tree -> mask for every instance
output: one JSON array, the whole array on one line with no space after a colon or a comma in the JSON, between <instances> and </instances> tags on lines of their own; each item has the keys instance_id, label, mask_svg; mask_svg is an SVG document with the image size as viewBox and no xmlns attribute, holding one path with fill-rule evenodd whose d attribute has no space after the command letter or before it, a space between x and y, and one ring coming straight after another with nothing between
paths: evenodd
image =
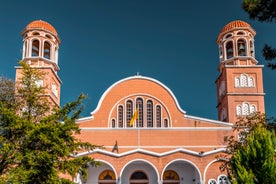
<instances>
[{"instance_id":1,"label":"tree","mask_svg":"<svg viewBox=\"0 0 276 184\"><path fill-rule=\"evenodd\" d=\"M233 183L256 184L254 183L267 184L271 184L276 183L276 171L275 150L276 146L272 139L276 140L275 139L275 134L274 130L270 131L267 128L268 125L267 120L264 114L256 113L241 119L236 123L235 130L239 136L239 141L233 136L225 138L228 144L227 151L228 154L222 167L223 170L226 169Z\"/></svg>"},{"instance_id":2,"label":"tree","mask_svg":"<svg viewBox=\"0 0 276 184\"><path fill-rule=\"evenodd\" d=\"M249 15L250 18L252 19L256 19L261 22L276 22L276 0L243 0L242 7ZM276 56L276 49L266 44L263 49L262 51L265 59L268 63L268 67L270 67L272 69L276 69L276 60L275 62Z\"/></svg>"},{"instance_id":3,"label":"tree","mask_svg":"<svg viewBox=\"0 0 276 184\"><path fill-rule=\"evenodd\" d=\"M69 103L60 108L53 107L43 96L44 92L44 88L38 85L37 81L45 76L45 74L21 61L22 71L22 78L18 85L16 85L16 92L14 98L14 104L9 104L4 101L0 101L0 183L48 184L63 183L72 183L72 179L78 173L81 172L84 179L87 173L86 169L89 165L96 166L100 164L87 156L79 157L73 157L73 154L81 150L85 150L89 151L101 147L77 140L74 135L79 134L80 130L78 126L75 122L80 115L83 108L82 103L86 95L80 95L77 100ZM0 97L4 99L9 99L10 93L3 92ZM71 176L72 178L62 178L62 174Z\"/></svg>"},{"instance_id":4,"label":"tree","mask_svg":"<svg viewBox=\"0 0 276 184\"><path fill-rule=\"evenodd\" d=\"M8 108L14 108L15 100L15 82L10 79L4 77L0 77L0 100L4 106L5 105Z\"/></svg>"}]
</instances>

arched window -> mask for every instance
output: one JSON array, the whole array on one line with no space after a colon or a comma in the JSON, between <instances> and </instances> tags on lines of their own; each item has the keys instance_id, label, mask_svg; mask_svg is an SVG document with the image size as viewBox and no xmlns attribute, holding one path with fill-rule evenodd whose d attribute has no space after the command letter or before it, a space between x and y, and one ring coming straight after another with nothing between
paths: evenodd
<instances>
[{"instance_id":1,"label":"arched window","mask_svg":"<svg viewBox=\"0 0 276 184\"><path fill-rule=\"evenodd\" d=\"M99 180L116 180L116 178L115 173L111 170L106 170L102 172L99 176Z\"/></svg>"},{"instance_id":2,"label":"arched window","mask_svg":"<svg viewBox=\"0 0 276 184\"><path fill-rule=\"evenodd\" d=\"M226 58L228 59L233 57L233 42L231 41L229 42L227 42L226 47Z\"/></svg>"},{"instance_id":3,"label":"arched window","mask_svg":"<svg viewBox=\"0 0 276 184\"><path fill-rule=\"evenodd\" d=\"M118 127L122 128L124 124L124 120L123 107L121 104L118 108Z\"/></svg>"},{"instance_id":4,"label":"arched window","mask_svg":"<svg viewBox=\"0 0 276 184\"><path fill-rule=\"evenodd\" d=\"M165 171L163 176L163 180L179 180L179 176L175 171L171 170L166 170L168 171Z\"/></svg>"},{"instance_id":5,"label":"arched window","mask_svg":"<svg viewBox=\"0 0 276 184\"><path fill-rule=\"evenodd\" d=\"M239 77L235 77L235 87L240 87L240 78Z\"/></svg>"},{"instance_id":6,"label":"arched window","mask_svg":"<svg viewBox=\"0 0 276 184\"><path fill-rule=\"evenodd\" d=\"M249 115L250 112L249 105L248 103L243 103L242 106L242 115Z\"/></svg>"},{"instance_id":7,"label":"arched window","mask_svg":"<svg viewBox=\"0 0 276 184\"><path fill-rule=\"evenodd\" d=\"M147 102L147 127L153 127L153 101L149 100Z\"/></svg>"},{"instance_id":8,"label":"arched window","mask_svg":"<svg viewBox=\"0 0 276 184\"><path fill-rule=\"evenodd\" d=\"M254 87L254 77L248 77L248 75L244 74L239 75L241 76L236 76L235 79L235 87Z\"/></svg>"},{"instance_id":9,"label":"arched window","mask_svg":"<svg viewBox=\"0 0 276 184\"><path fill-rule=\"evenodd\" d=\"M44 42L44 46L43 57L47 59L50 59L51 52L50 51L51 48L50 43L46 42Z\"/></svg>"},{"instance_id":10,"label":"arched window","mask_svg":"<svg viewBox=\"0 0 276 184\"><path fill-rule=\"evenodd\" d=\"M34 57L39 56L39 47L40 49L39 44L40 44L38 40L33 40L32 45L32 51L31 56Z\"/></svg>"},{"instance_id":11,"label":"arched window","mask_svg":"<svg viewBox=\"0 0 276 184\"><path fill-rule=\"evenodd\" d=\"M230 182L226 175L220 175L218 178L218 184L230 184Z\"/></svg>"},{"instance_id":12,"label":"arched window","mask_svg":"<svg viewBox=\"0 0 276 184\"><path fill-rule=\"evenodd\" d=\"M168 127L168 119L164 119L164 127Z\"/></svg>"},{"instance_id":13,"label":"arched window","mask_svg":"<svg viewBox=\"0 0 276 184\"><path fill-rule=\"evenodd\" d=\"M254 87L254 82L253 77L248 77L248 87Z\"/></svg>"},{"instance_id":14,"label":"arched window","mask_svg":"<svg viewBox=\"0 0 276 184\"><path fill-rule=\"evenodd\" d=\"M237 33L237 35L245 35L245 33L240 31L240 32Z\"/></svg>"},{"instance_id":15,"label":"arched window","mask_svg":"<svg viewBox=\"0 0 276 184\"><path fill-rule=\"evenodd\" d=\"M242 105L237 105L236 108L236 114L239 115L250 115L248 114L253 113L257 111L257 109L256 105L252 104L251 106L249 103L244 103L246 102L242 103Z\"/></svg>"},{"instance_id":16,"label":"arched window","mask_svg":"<svg viewBox=\"0 0 276 184\"><path fill-rule=\"evenodd\" d=\"M126 104L126 117L127 127L132 127L130 125L130 121L133 115L133 102L130 100L128 100Z\"/></svg>"},{"instance_id":17,"label":"arched window","mask_svg":"<svg viewBox=\"0 0 276 184\"><path fill-rule=\"evenodd\" d=\"M252 113L256 112L256 106L255 105L251 105L250 108L250 113Z\"/></svg>"},{"instance_id":18,"label":"arched window","mask_svg":"<svg viewBox=\"0 0 276 184\"><path fill-rule=\"evenodd\" d=\"M241 39L239 39L237 43L238 52L238 56L246 56L246 44L245 40Z\"/></svg>"},{"instance_id":19,"label":"arched window","mask_svg":"<svg viewBox=\"0 0 276 184\"><path fill-rule=\"evenodd\" d=\"M140 109L138 111L138 117L136 121L136 127L143 127L144 123L143 125L143 99L141 98L137 98L136 101L136 108Z\"/></svg>"},{"instance_id":20,"label":"arched window","mask_svg":"<svg viewBox=\"0 0 276 184\"><path fill-rule=\"evenodd\" d=\"M112 128L115 128L116 126L116 124L115 119L112 119Z\"/></svg>"},{"instance_id":21,"label":"arched window","mask_svg":"<svg viewBox=\"0 0 276 184\"><path fill-rule=\"evenodd\" d=\"M156 127L161 127L161 107L162 106L158 105L156 107Z\"/></svg>"},{"instance_id":22,"label":"arched window","mask_svg":"<svg viewBox=\"0 0 276 184\"><path fill-rule=\"evenodd\" d=\"M240 83L241 87L245 87L248 86L248 82L247 75L243 74L240 76Z\"/></svg>"},{"instance_id":23,"label":"arched window","mask_svg":"<svg viewBox=\"0 0 276 184\"><path fill-rule=\"evenodd\" d=\"M144 172L140 171L137 171L131 175L130 179L133 180L147 180L148 178L146 174Z\"/></svg>"}]
</instances>

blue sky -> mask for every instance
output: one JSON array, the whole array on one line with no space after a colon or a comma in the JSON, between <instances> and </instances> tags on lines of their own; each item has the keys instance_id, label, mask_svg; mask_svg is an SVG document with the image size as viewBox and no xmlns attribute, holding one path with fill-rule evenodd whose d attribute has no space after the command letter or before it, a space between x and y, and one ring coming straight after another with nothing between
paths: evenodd
<instances>
[{"instance_id":1,"label":"blue sky","mask_svg":"<svg viewBox=\"0 0 276 184\"><path fill-rule=\"evenodd\" d=\"M175 95L182 109L190 115L213 119L217 119L217 104L215 80L219 74L217 68L219 64L218 49L216 39L221 29L229 22L240 19L249 23L257 32L255 39L256 57L260 64L266 65L261 53L262 46L266 43L276 46L276 24L262 23L249 19L247 14L241 8L241 0L214 0L210 1L202 0L195 1L175 0L82 0L78 1L64 0L32 1L10 0L0 2L0 55L1 59L0 66L0 75L14 79L15 73L14 67L21 58L22 42L21 32L30 21L41 19L48 22L55 27L61 39L61 43L59 51L59 64L60 68L59 75L62 81L61 96L61 105L77 98L80 93L88 94L88 97L85 102L86 108L82 115L87 116L96 107L101 96L108 87L119 80L134 75L138 72L142 75L156 79L166 85ZM263 67L266 112L269 117L276 116L276 71Z\"/></svg>"}]
</instances>

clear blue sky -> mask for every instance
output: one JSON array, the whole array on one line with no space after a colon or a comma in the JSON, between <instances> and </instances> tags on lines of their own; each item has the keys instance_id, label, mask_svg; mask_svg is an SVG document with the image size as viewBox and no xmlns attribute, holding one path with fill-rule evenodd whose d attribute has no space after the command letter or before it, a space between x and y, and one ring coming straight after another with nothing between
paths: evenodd
<instances>
[{"instance_id":1,"label":"clear blue sky","mask_svg":"<svg viewBox=\"0 0 276 184\"><path fill-rule=\"evenodd\" d=\"M276 46L276 24L260 23L249 19L247 14L241 8L241 0L214 0L210 1L202 0L195 1L177 0L84 0L77 1L69 0L50 0L46 1L28 0L10 0L0 2L0 75L14 79L15 73L14 67L21 58L22 42L21 32L27 24L34 20L40 19L48 22L55 27L61 39L59 54L60 77L62 81L61 96L61 105L77 98L80 93L88 94L88 98L85 102L87 106L82 116L88 116L90 112L94 110L101 96L108 87L119 80L134 75L138 72L144 76L155 78L170 88L176 97L180 105L188 114L217 120L217 105L215 80L219 74L217 68L219 64L218 49L216 39L221 29L231 21L239 19L248 22L257 32L255 39L256 57L260 64L266 64L261 54L262 47L266 43ZM263 71L264 75L264 83L266 112L268 116L276 116L276 71L272 71L265 67Z\"/></svg>"}]
</instances>

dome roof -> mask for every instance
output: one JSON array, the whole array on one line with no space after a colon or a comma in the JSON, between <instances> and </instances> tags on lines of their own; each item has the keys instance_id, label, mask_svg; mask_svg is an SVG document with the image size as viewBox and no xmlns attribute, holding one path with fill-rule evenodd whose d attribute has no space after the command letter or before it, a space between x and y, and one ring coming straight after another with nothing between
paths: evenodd
<instances>
[{"instance_id":1,"label":"dome roof","mask_svg":"<svg viewBox=\"0 0 276 184\"><path fill-rule=\"evenodd\" d=\"M235 28L251 28L251 26L246 22L240 20L237 20L233 21L224 26L222 30L221 29L221 33L228 31Z\"/></svg>"},{"instance_id":2,"label":"dome roof","mask_svg":"<svg viewBox=\"0 0 276 184\"><path fill-rule=\"evenodd\" d=\"M217 43L219 43L220 40L224 35L233 30L242 29L240 30L245 29L250 32L251 32L254 37L256 34L255 30L246 22L241 20L236 20L234 21L233 21L224 26L219 34L217 39Z\"/></svg>"},{"instance_id":3,"label":"dome roof","mask_svg":"<svg viewBox=\"0 0 276 184\"><path fill-rule=\"evenodd\" d=\"M36 28L41 29L48 31L52 33L56 36L57 36L57 33L54 27L50 24L44 21L40 20L36 20L34 21L33 21L26 26L25 30Z\"/></svg>"}]
</instances>

